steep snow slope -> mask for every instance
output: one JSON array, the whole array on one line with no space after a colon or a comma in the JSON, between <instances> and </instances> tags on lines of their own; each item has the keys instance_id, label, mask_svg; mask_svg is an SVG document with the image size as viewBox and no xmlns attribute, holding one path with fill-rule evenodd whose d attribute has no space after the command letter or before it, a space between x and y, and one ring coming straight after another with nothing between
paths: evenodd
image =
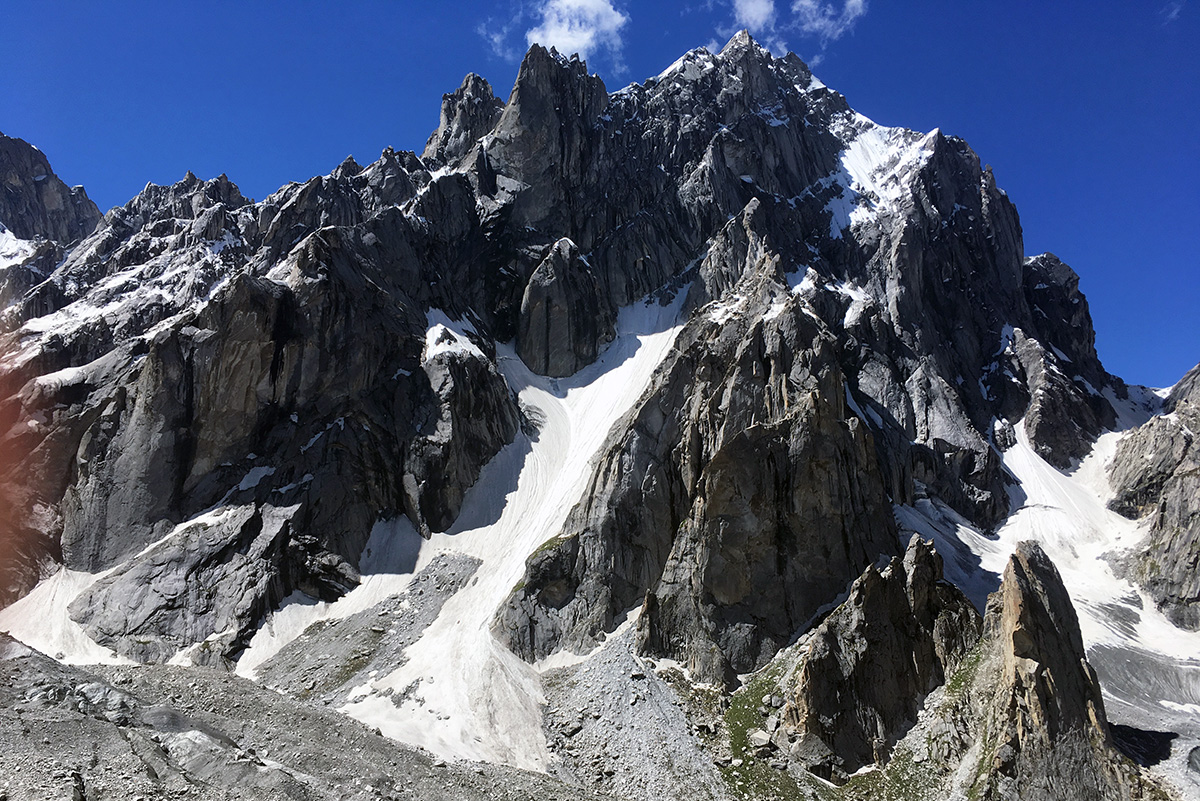
<instances>
[{"instance_id":1,"label":"steep snow slope","mask_svg":"<svg viewBox=\"0 0 1200 801\"><path fill-rule=\"evenodd\" d=\"M29 594L0 611L0 630L34 648L67 664L132 664L128 660L91 640L80 625L72 620L67 611L69 604L101 576L63 568L45 579Z\"/></svg>"},{"instance_id":2,"label":"steep snow slope","mask_svg":"<svg viewBox=\"0 0 1200 801\"><path fill-rule=\"evenodd\" d=\"M22 262L34 252L34 244L26 240L19 239L1 223L0 226L0 272L13 265Z\"/></svg>"},{"instance_id":3,"label":"steep snow slope","mask_svg":"<svg viewBox=\"0 0 1200 801\"><path fill-rule=\"evenodd\" d=\"M637 400L677 335L678 302L668 307L640 304L622 311L617 338L598 362L568 379L547 379L532 374L507 346L500 349L500 368L540 428L531 438L521 437L489 464L467 498L459 521L449 533L437 534L422 547L416 566L418 570L440 551L460 551L483 561L473 582L447 602L438 618L408 653L405 665L361 689L362 696L343 709L352 716L378 726L389 737L428 748L441 756L495 761L531 769L544 769L548 757L541 731L541 690L535 670L498 644L489 631L495 610L522 575L526 557L561 529L564 519L584 490L590 462L613 424ZM381 694L389 689L399 693L411 688L425 703L410 697L399 708ZM431 727L431 715L444 718Z\"/></svg>"}]
</instances>

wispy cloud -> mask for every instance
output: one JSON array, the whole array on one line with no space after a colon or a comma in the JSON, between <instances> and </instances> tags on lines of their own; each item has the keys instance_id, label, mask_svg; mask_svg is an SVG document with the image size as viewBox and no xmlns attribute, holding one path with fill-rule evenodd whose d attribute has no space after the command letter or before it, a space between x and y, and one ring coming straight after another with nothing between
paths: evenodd
<instances>
[{"instance_id":1,"label":"wispy cloud","mask_svg":"<svg viewBox=\"0 0 1200 801\"><path fill-rule=\"evenodd\" d=\"M823 46L827 43L838 39L853 28L856 21L867 12L867 0L845 0L841 4L814 0L794 0L792 7L796 25L802 33L819 37Z\"/></svg>"},{"instance_id":2,"label":"wispy cloud","mask_svg":"<svg viewBox=\"0 0 1200 801\"><path fill-rule=\"evenodd\" d=\"M718 32L725 35L737 29L746 28L776 53L788 50L788 39L817 39L819 52L808 60L814 66L822 60L824 51L828 45L852 30L855 24L867 11L867 0L789 0L780 0L784 5L782 10L776 4L776 0L728 0L732 13L733 28L718 27Z\"/></svg>"},{"instance_id":3,"label":"wispy cloud","mask_svg":"<svg viewBox=\"0 0 1200 801\"><path fill-rule=\"evenodd\" d=\"M1161 9L1160 14L1163 18L1164 24L1168 24L1177 20L1180 16L1186 4L1186 0L1172 0Z\"/></svg>"},{"instance_id":4,"label":"wispy cloud","mask_svg":"<svg viewBox=\"0 0 1200 801\"><path fill-rule=\"evenodd\" d=\"M577 53L585 59L604 51L619 71L623 68L621 31L629 21L629 17L614 7L610 0L546 0L539 9L540 22L525 33L527 44L537 43L555 48L565 55Z\"/></svg>"},{"instance_id":5,"label":"wispy cloud","mask_svg":"<svg viewBox=\"0 0 1200 801\"><path fill-rule=\"evenodd\" d=\"M746 29L773 51L781 53L787 50L787 45L782 33L781 26L775 0L729 0L732 7L732 24L717 27L717 31L720 35L728 37L737 30Z\"/></svg>"}]
</instances>

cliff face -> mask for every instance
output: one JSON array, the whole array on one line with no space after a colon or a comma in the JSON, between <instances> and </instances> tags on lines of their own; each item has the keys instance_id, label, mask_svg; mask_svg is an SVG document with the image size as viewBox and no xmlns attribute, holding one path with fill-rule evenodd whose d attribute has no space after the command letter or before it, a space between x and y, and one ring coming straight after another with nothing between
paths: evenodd
<instances>
[{"instance_id":1,"label":"cliff face","mask_svg":"<svg viewBox=\"0 0 1200 801\"><path fill-rule=\"evenodd\" d=\"M73 245L93 232L102 215L81 186L69 187L53 172L45 155L35 147L22 140L0 134L0 220L17 238L26 240L41 239L50 240L65 246Z\"/></svg>"},{"instance_id":2,"label":"cliff face","mask_svg":"<svg viewBox=\"0 0 1200 801\"><path fill-rule=\"evenodd\" d=\"M1200 628L1200 452L1196 446L1196 432L1200 430L1200 365L1187 373L1167 396L1160 413L1122 438L1108 474L1115 494L1110 506L1129 518L1148 517L1150 530L1137 555L1131 560L1130 571L1175 624L1194 631Z\"/></svg>"}]
</instances>

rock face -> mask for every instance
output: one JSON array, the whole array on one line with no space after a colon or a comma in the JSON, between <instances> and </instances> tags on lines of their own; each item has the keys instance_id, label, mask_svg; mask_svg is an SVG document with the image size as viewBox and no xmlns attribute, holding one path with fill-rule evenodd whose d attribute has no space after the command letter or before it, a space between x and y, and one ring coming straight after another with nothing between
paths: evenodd
<instances>
[{"instance_id":1,"label":"rock face","mask_svg":"<svg viewBox=\"0 0 1200 801\"><path fill-rule=\"evenodd\" d=\"M449 165L459 160L470 151L483 136L493 129L504 107L504 103L495 97L489 82L472 72L466 76L460 88L453 93L444 95L438 128L429 138L421 159L429 166Z\"/></svg>"},{"instance_id":2,"label":"rock face","mask_svg":"<svg viewBox=\"0 0 1200 801\"><path fill-rule=\"evenodd\" d=\"M91 233L100 219L100 212L81 187L68 188L54 173L43 153L23 140L0 134L0 221L18 238L28 240L40 238L50 240L65 246L72 245Z\"/></svg>"},{"instance_id":3,"label":"rock face","mask_svg":"<svg viewBox=\"0 0 1200 801\"><path fill-rule=\"evenodd\" d=\"M94 234L74 248L56 270L7 310L0 406L5 454L0 490L6 510L1 539L14 553L4 590L7 601L31 588L44 564L60 560L73 569L95 571L153 556L153 565L124 564L96 594L97 606L79 603L76 615L97 637L140 659L165 660L170 650L225 631L251 634L259 616L297 588L330 600L357 584L357 558L378 518L405 513L422 532L448 528L481 468L519 429L519 413L510 389L495 368L492 339L431 324L426 308L466 308L464 300L430 289L421 272L449 262L461 265L472 244L454 229L430 231L419 220L434 215L420 203L441 204L440 218L472 226L473 208L454 204L463 184L446 179L428 187L410 218L393 205L415 195L414 181L429 184L427 171L410 177L403 158L389 152L365 170L345 163L334 173L251 205L225 177L203 182L191 175L172 187L150 187L124 207L111 211ZM239 549L259 540L241 525L208 530L204 547L141 551L215 506L252 506L260 518L286 508L286 522L244 567ZM168 594L130 590L159 568L179 578L207 574L212 585L238 587L213 607L193 608ZM218 661L242 646L228 637ZM126 602L103 603L105 593Z\"/></svg>"},{"instance_id":4,"label":"rock face","mask_svg":"<svg viewBox=\"0 0 1200 801\"><path fill-rule=\"evenodd\" d=\"M522 299L517 336L517 350L523 361L537 374L564 378L596 360L600 351L614 336L614 315L592 269L581 257L574 243L565 238L558 241L531 276Z\"/></svg>"},{"instance_id":5,"label":"rock face","mask_svg":"<svg viewBox=\"0 0 1200 801\"><path fill-rule=\"evenodd\" d=\"M1019 792L1022 798L1051 799L1076 798L1121 799L1142 797L1135 767L1113 749L1099 684L1086 658L1075 612L1056 568L1036 544L1021 542L1005 570L1000 589L988 599L981 660L968 694L972 700L978 771L968 791L980 799L1007 799Z\"/></svg>"},{"instance_id":6,"label":"rock face","mask_svg":"<svg viewBox=\"0 0 1200 801\"><path fill-rule=\"evenodd\" d=\"M843 781L863 766L887 762L891 746L913 725L927 695L942 685L980 638L980 616L958 589L942 581L942 560L930 544L914 536L902 559L894 558L882 571L872 566L852 585L849 598L814 631L794 675L795 692L783 708L784 721L799 735L788 756L824 778Z\"/></svg>"},{"instance_id":7,"label":"rock face","mask_svg":"<svg viewBox=\"0 0 1200 801\"><path fill-rule=\"evenodd\" d=\"M1039 449L1081 455L1114 414L1096 386L1124 388L1102 371L1087 334L1056 322L1062 306L1088 323L1074 273L1049 255L1023 263L1016 212L976 157L960 140L880 128L847 112L843 98L817 85L796 59L773 59L747 37L735 37L719 56L694 52L658 79L600 100L581 66L534 49L487 150L496 171L542 189L513 207L533 226L566 226L615 304L626 302L628 260L614 262L607 241L625 234L627 226L596 236L606 217L571 218L572 205L596 196L588 187L615 168L607 155L618 132L596 139L568 125L561 156L538 160L513 145L534 122L554 129L559 110L568 108L603 131L627 125L647 142L667 133L648 111L716 95L715 109L690 121L676 146L651 156L689 176L648 208L636 194L605 208L645 209L644 216L680 220L669 236L640 227L641 247L660 267L683 261L670 253L708 236L703 256L679 280L692 279L685 305L695 313L637 412L614 432L585 495L558 538L531 558L524 582L496 624L505 639L531 659L560 648L587 649L628 610L643 606L641 643L646 652L680 657L703 676L720 680L760 665L879 555L896 552L887 503L907 503L925 488L986 530L1010 512L1006 478L992 436L994 419L1015 422L1032 410L1031 437ZM1050 423L1077 406L1091 414L1063 432ZM864 166L851 156L869 148L887 152ZM763 153L772 170L753 168L749 152ZM644 186L659 178L609 182L605 186ZM787 120L810 123L787 138ZM701 133L709 138L703 150L691 144ZM1056 365L1074 363L1070 378Z\"/></svg>"},{"instance_id":8,"label":"rock face","mask_svg":"<svg viewBox=\"0 0 1200 801\"><path fill-rule=\"evenodd\" d=\"M679 659L708 680L724 681L761 666L816 612L880 554L896 550L896 535L869 432L858 418L847 419L846 387L831 341L779 284L779 262L754 235L754 246L742 251L745 277L738 285L746 312L725 317L720 307L694 318L677 338L676 353L632 416L614 430L582 502L572 511L562 536L531 557L524 583L496 625L517 653L536 659L564 646L585 650L629 607L642 606L638 632L645 652ZM744 243L757 218L752 208L744 218L729 222L728 236ZM777 303L782 311L764 320L763 313Z\"/></svg>"},{"instance_id":9,"label":"rock face","mask_svg":"<svg viewBox=\"0 0 1200 801\"><path fill-rule=\"evenodd\" d=\"M1025 419L1026 429L1037 452L1050 463L1063 468L1087 454L1096 435L1115 426L1115 412L1098 389L1111 385L1122 391L1124 386L1102 369L1094 347L1095 334L1086 300L1078 289L1079 279L1075 272L1051 253L1025 260L1023 286L1038 329L1046 345L1040 347L1023 342L1018 346L1032 396Z\"/></svg>"},{"instance_id":10,"label":"rock face","mask_svg":"<svg viewBox=\"0 0 1200 801\"><path fill-rule=\"evenodd\" d=\"M1114 492L1111 508L1128 517L1150 516L1150 531L1131 567L1133 574L1175 624L1193 630L1200 629L1200 459L1195 432L1200 431L1200 366L1194 368L1175 386L1164 404L1163 412L1123 437L1110 467L1110 479Z\"/></svg>"}]
</instances>

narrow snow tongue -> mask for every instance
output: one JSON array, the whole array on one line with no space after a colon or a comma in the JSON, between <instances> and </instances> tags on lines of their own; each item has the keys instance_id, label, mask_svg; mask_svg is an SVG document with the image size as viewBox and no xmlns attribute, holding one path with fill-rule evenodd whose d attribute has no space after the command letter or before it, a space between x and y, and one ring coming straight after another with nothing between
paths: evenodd
<instances>
[{"instance_id":1,"label":"narrow snow tongue","mask_svg":"<svg viewBox=\"0 0 1200 801\"><path fill-rule=\"evenodd\" d=\"M1036 542L1021 542L1007 565L999 590L989 597L985 618L982 660L968 694L970 710L966 717L974 722L978 764L967 796L982 799L1057 799L1076 798L1129 799L1142 797L1142 779L1136 766L1112 747L1099 681L1087 660L1075 610L1057 569Z\"/></svg>"}]
</instances>

